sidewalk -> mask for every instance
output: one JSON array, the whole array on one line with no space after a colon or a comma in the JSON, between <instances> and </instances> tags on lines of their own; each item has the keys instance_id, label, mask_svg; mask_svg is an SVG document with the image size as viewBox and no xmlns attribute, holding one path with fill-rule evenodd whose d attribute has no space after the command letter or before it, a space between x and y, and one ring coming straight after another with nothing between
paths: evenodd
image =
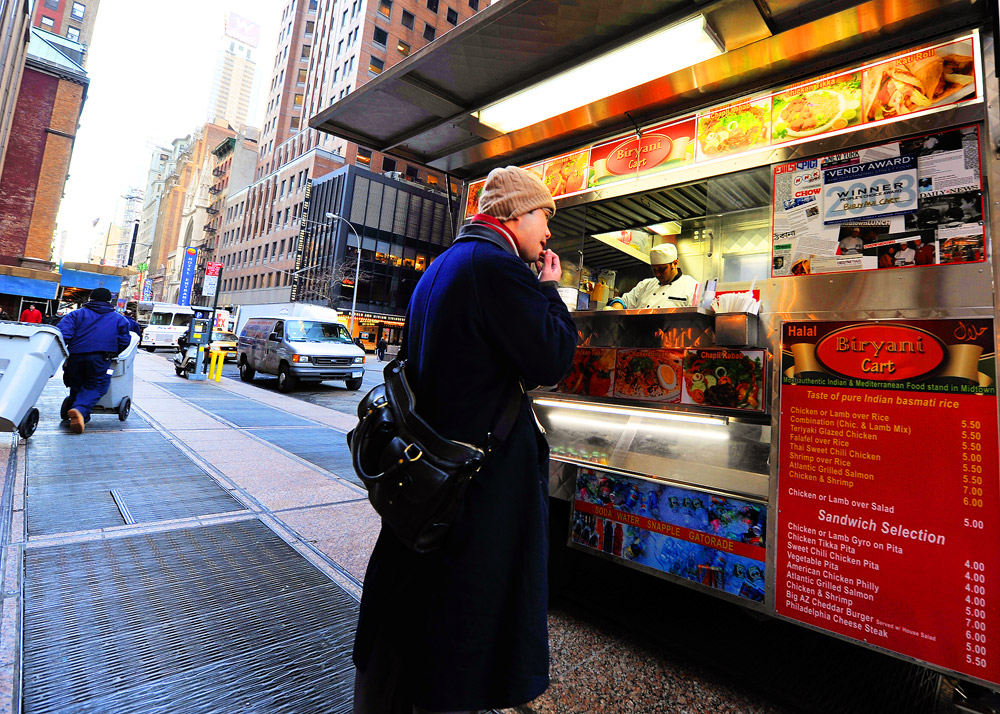
<instances>
[{"instance_id":1,"label":"sidewalk","mask_svg":"<svg viewBox=\"0 0 1000 714\"><path fill-rule=\"evenodd\" d=\"M58 408L65 391L58 377L51 380L38 405L43 417L36 435L11 450L5 441L0 453L9 455L2 495L3 559L3 610L0 625L0 713L75 712L350 712L352 671L350 652L365 566L380 525L352 471L344 437L355 417L234 380L191 382L175 377L171 363L159 356L137 355L133 413L124 424L113 415L95 415L82 436L71 435L58 421ZM672 655L559 605L550 614L553 685L545 695L519 710L524 714L616 712L778 713L791 711L690 664L685 656Z\"/></svg>"}]
</instances>

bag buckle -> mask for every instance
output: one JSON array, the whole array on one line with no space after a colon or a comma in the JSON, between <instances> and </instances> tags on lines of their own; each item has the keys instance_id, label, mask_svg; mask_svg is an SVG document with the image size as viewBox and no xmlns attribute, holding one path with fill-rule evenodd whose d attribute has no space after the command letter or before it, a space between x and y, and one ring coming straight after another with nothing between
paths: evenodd
<instances>
[{"instance_id":1,"label":"bag buckle","mask_svg":"<svg viewBox=\"0 0 1000 714\"><path fill-rule=\"evenodd\" d=\"M408 461L412 463L418 460L422 457L423 453L422 449L414 443L409 443L403 451L403 455L406 459ZM416 454L411 454L411 448L416 450ZM403 463L401 459L399 463Z\"/></svg>"},{"instance_id":2,"label":"bag buckle","mask_svg":"<svg viewBox=\"0 0 1000 714\"><path fill-rule=\"evenodd\" d=\"M382 397L376 402L368 409L367 414L369 415L373 413L378 409L386 407L388 405L388 401L386 397Z\"/></svg>"}]
</instances>

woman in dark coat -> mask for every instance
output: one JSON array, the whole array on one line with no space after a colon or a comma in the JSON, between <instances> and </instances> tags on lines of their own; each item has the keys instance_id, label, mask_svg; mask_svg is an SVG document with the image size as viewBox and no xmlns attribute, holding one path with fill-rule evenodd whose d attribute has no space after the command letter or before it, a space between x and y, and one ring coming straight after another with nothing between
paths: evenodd
<instances>
[{"instance_id":1,"label":"woman in dark coat","mask_svg":"<svg viewBox=\"0 0 1000 714\"><path fill-rule=\"evenodd\" d=\"M366 573L354 658L358 671L355 694L355 713L448 712L511 707L538 697L548 686L547 584L548 511L548 448L522 393L518 417L507 438L471 482L463 510L442 549L422 556L410 551L383 527ZM560 271L558 257L543 248L549 234L545 223L556 208L547 189L533 174L511 166L491 172L480 200L481 211L420 280L409 305L407 335L408 374L415 388L417 411L444 436L482 446L513 394L520 394L520 379L530 385L554 384L569 370L576 345L576 330L554 286ZM537 279L524 263L540 267Z\"/></svg>"}]
</instances>

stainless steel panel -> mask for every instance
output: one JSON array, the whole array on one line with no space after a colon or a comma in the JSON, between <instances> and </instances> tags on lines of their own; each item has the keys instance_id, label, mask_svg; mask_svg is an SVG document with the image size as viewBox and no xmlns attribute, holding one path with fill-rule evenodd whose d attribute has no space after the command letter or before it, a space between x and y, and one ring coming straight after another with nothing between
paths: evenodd
<instances>
[{"instance_id":1,"label":"stainless steel panel","mask_svg":"<svg viewBox=\"0 0 1000 714\"><path fill-rule=\"evenodd\" d=\"M663 420L652 415L588 412L551 405L539 405L536 397L535 410L546 431L554 459L683 486L701 487L724 495L765 499L769 490L769 459L771 426L733 421L716 424L697 424Z\"/></svg>"}]
</instances>

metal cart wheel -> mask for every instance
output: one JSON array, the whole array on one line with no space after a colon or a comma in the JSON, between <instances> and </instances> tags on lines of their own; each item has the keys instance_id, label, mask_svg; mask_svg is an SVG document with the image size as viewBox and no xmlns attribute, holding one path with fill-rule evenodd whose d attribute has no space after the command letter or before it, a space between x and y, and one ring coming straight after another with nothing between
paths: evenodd
<instances>
[{"instance_id":1,"label":"metal cart wheel","mask_svg":"<svg viewBox=\"0 0 1000 714\"><path fill-rule=\"evenodd\" d=\"M63 400L60 410L60 415L62 420L69 420L69 411L72 407L73 402L72 397L68 396Z\"/></svg>"},{"instance_id":2,"label":"metal cart wheel","mask_svg":"<svg viewBox=\"0 0 1000 714\"><path fill-rule=\"evenodd\" d=\"M26 439L30 438L36 430L39 420L40 414L37 408L32 407L25 416L18 428L18 432L22 439Z\"/></svg>"},{"instance_id":3,"label":"metal cart wheel","mask_svg":"<svg viewBox=\"0 0 1000 714\"><path fill-rule=\"evenodd\" d=\"M118 411L119 420L123 422L127 420L131 410L131 399L125 396L119 406Z\"/></svg>"}]
</instances>

